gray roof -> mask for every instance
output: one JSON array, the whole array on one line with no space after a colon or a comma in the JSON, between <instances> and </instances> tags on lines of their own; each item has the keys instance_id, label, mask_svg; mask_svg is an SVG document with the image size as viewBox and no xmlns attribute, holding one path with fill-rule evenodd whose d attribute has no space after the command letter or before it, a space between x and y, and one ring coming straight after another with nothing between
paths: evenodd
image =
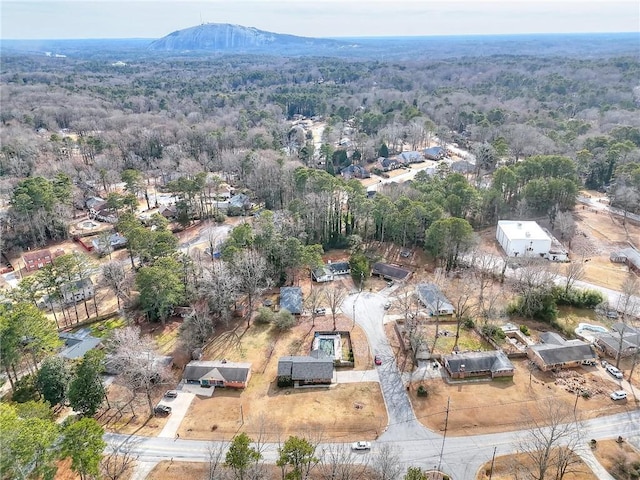
<instances>
[{"instance_id":1,"label":"gray roof","mask_svg":"<svg viewBox=\"0 0 640 480\"><path fill-rule=\"evenodd\" d=\"M627 333L622 335L622 340L619 333L615 334L607 333L598 335L597 342L605 345L611 350L616 352L620 351L624 353L635 350L636 348L640 348L640 334L636 333Z\"/></svg>"},{"instance_id":2,"label":"gray roof","mask_svg":"<svg viewBox=\"0 0 640 480\"><path fill-rule=\"evenodd\" d=\"M415 151L412 151L408 152L403 152L397 155L398 159L404 162L411 163L418 163L424 161L424 157L422 153Z\"/></svg>"},{"instance_id":3,"label":"gray roof","mask_svg":"<svg viewBox=\"0 0 640 480\"><path fill-rule=\"evenodd\" d=\"M471 352L460 354L445 356L444 358L448 365L451 372L460 372L460 367L464 364L464 371L469 373L480 372L489 372L496 373L498 372L513 371L514 367L504 352L500 351L489 351L485 352Z\"/></svg>"},{"instance_id":4,"label":"gray roof","mask_svg":"<svg viewBox=\"0 0 640 480\"><path fill-rule=\"evenodd\" d=\"M421 283L416 286L416 291L420 300L425 306L430 307L435 311L438 310L449 310L453 311L455 310L453 306L447 298L440 290L438 286L432 283Z\"/></svg>"},{"instance_id":5,"label":"gray roof","mask_svg":"<svg viewBox=\"0 0 640 480\"><path fill-rule=\"evenodd\" d=\"M69 333L63 332L59 334L59 338L65 342L65 348L59 352L59 355L64 358L71 359L76 359L81 358L89 351L96 347L101 343L101 339L91 336L88 329L83 329L75 333Z\"/></svg>"},{"instance_id":6,"label":"gray roof","mask_svg":"<svg viewBox=\"0 0 640 480\"><path fill-rule=\"evenodd\" d=\"M619 333L623 333L625 335L632 334L636 334L640 333L640 331L632 326L627 324L623 322L616 322L611 328L615 331Z\"/></svg>"},{"instance_id":7,"label":"gray roof","mask_svg":"<svg viewBox=\"0 0 640 480\"><path fill-rule=\"evenodd\" d=\"M399 280L403 280L408 277L411 273L410 271L397 266L392 265L380 262L378 262L373 265L372 270L373 275L380 275L391 278Z\"/></svg>"},{"instance_id":8,"label":"gray roof","mask_svg":"<svg viewBox=\"0 0 640 480\"><path fill-rule=\"evenodd\" d=\"M619 251L618 254L622 254L626 257L628 262L633 264L636 268L640 269L640 252L633 247L629 247Z\"/></svg>"},{"instance_id":9,"label":"gray roof","mask_svg":"<svg viewBox=\"0 0 640 480\"><path fill-rule=\"evenodd\" d=\"M185 367L182 377L183 379L193 381L203 379L212 379L229 382L246 382L251 368L251 363L245 363L222 361L191 361Z\"/></svg>"},{"instance_id":10,"label":"gray roof","mask_svg":"<svg viewBox=\"0 0 640 480\"><path fill-rule=\"evenodd\" d=\"M431 158L435 158L443 156L447 153L446 152L443 148L439 146L434 146L436 147L432 147L428 148L423 151L424 155L429 157Z\"/></svg>"},{"instance_id":11,"label":"gray roof","mask_svg":"<svg viewBox=\"0 0 640 480\"><path fill-rule=\"evenodd\" d=\"M592 360L596 359L596 355L591 346L588 344L579 340L566 341L563 345L549 344L541 344L528 347L538 353L546 365L557 365L586 360Z\"/></svg>"},{"instance_id":12,"label":"gray roof","mask_svg":"<svg viewBox=\"0 0 640 480\"><path fill-rule=\"evenodd\" d=\"M566 343L566 340L558 334L554 332L543 332L539 335L541 343L549 344L562 345Z\"/></svg>"},{"instance_id":13,"label":"gray roof","mask_svg":"<svg viewBox=\"0 0 640 480\"><path fill-rule=\"evenodd\" d=\"M302 291L300 287L280 287L280 308L286 309L293 314L300 314L302 311L302 306L303 302L302 297Z\"/></svg>"},{"instance_id":14,"label":"gray roof","mask_svg":"<svg viewBox=\"0 0 640 480\"><path fill-rule=\"evenodd\" d=\"M328 381L332 380L334 364L330 357L323 357L320 355L321 358L315 358L312 356L287 356L279 358L277 376L291 376L292 380L310 381L311 380L320 380L324 379Z\"/></svg>"},{"instance_id":15,"label":"gray roof","mask_svg":"<svg viewBox=\"0 0 640 480\"><path fill-rule=\"evenodd\" d=\"M249 197L246 195L241 193L234 196L229 199L229 204L233 207L240 208L244 208L244 207L249 205L250 201Z\"/></svg>"},{"instance_id":16,"label":"gray roof","mask_svg":"<svg viewBox=\"0 0 640 480\"><path fill-rule=\"evenodd\" d=\"M63 293L70 292L82 291L88 288L93 287L93 281L89 278L86 278L74 281L66 283L61 286L61 290Z\"/></svg>"},{"instance_id":17,"label":"gray roof","mask_svg":"<svg viewBox=\"0 0 640 480\"><path fill-rule=\"evenodd\" d=\"M327 264L327 266L334 274L343 271L350 271L350 266L348 262L333 262L335 263L331 263Z\"/></svg>"}]
</instances>

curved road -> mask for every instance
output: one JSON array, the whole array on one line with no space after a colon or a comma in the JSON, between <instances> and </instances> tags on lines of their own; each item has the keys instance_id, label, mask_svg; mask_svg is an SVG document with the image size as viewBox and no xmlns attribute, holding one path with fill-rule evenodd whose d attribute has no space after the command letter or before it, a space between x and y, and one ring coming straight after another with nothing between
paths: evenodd
<instances>
[{"instance_id":1,"label":"curved road","mask_svg":"<svg viewBox=\"0 0 640 480\"><path fill-rule=\"evenodd\" d=\"M457 437L448 437L444 443L442 435L429 430L419 423L412 409L407 393L384 330L383 322L385 297L376 293L364 292L347 297L341 308L346 315L353 317L366 333L372 353L383 357L383 365L377 369L390 423L384 433L373 443L372 452L355 456L362 462L369 461L381 445L389 444L395 447L403 467L416 466L428 469L438 465L442 449L441 469L457 480L474 479L481 465L490 460L495 446L497 456L516 452L518 442L525 432L517 431L484 435ZM111 449L125 443L146 467L161 460L207 462L211 441L177 440L167 438L130 436L106 433L105 438ZM592 469L600 479L612 479L595 459L587 444L589 439L615 438L619 435L637 445L640 441L640 409L629 412L593 419L580 424L581 435L584 440L577 452ZM263 454L266 463L276 463L278 444L266 444ZM321 444L319 448L348 448L348 444Z\"/></svg>"}]
</instances>

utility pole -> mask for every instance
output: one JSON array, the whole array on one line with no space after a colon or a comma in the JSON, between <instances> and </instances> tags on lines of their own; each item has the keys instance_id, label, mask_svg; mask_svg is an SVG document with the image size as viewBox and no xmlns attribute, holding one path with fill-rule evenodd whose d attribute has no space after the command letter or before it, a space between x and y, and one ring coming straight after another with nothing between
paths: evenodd
<instances>
[{"instance_id":1,"label":"utility pole","mask_svg":"<svg viewBox=\"0 0 640 480\"><path fill-rule=\"evenodd\" d=\"M497 447L494 447L490 471L489 480L492 480L493 469L494 467L495 458Z\"/></svg>"},{"instance_id":2,"label":"utility pole","mask_svg":"<svg viewBox=\"0 0 640 480\"><path fill-rule=\"evenodd\" d=\"M450 397L448 397L447 404L446 412L445 423L443 438L442 443L437 470L439 473L440 471L445 443L448 425L449 408L450 404Z\"/></svg>"}]
</instances>

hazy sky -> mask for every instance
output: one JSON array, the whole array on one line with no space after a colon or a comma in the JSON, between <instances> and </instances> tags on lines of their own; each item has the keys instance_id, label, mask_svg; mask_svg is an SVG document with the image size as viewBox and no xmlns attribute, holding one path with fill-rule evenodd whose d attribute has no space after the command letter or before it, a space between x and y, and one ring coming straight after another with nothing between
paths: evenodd
<instances>
[{"instance_id":1,"label":"hazy sky","mask_svg":"<svg viewBox=\"0 0 640 480\"><path fill-rule=\"evenodd\" d=\"M111 38L158 38L177 30L205 22L234 23L275 32L316 37L430 35L597 32L640 32L640 0L505 0L498 2L479 0L449 0L445 1L413 0L383 1L373 0L235 0L184 1L176 0L142 0L125 2L118 0L24 0L14 1L0 0L1 39Z\"/></svg>"}]
</instances>

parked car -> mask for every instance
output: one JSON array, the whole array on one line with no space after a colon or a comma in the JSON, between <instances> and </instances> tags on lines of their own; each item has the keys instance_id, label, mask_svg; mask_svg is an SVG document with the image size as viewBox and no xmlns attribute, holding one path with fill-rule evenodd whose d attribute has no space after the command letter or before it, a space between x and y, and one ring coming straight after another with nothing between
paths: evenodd
<instances>
[{"instance_id":1,"label":"parked car","mask_svg":"<svg viewBox=\"0 0 640 480\"><path fill-rule=\"evenodd\" d=\"M316 308L314 312L315 312L315 314L319 316L323 316L326 315L326 309L322 307L320 308Z\"/></svg>"},{"instance_id":2,"label":"parked car","mask_svg":"<svg viewBox=\"0 0 640 480\"><path fill-rule=\"evenodd\" d=\"M167 398L175 398L178 396L178 392L175 390L169 390L165 392L164 397Z\"/></svg>"},{"instance_id":3,"label":"parked car","mask_svg":"<svg viewBox=\"0 0 640 480\"><path fill-rule=\"evenodd\" d=\"M390 287L394 285L394 281L392 280L388 281L387 282L387 287Z\"/></svg>"},{"instance_id":4,"label":"parked car","mask_svg":"<svg viewBox=\"0 0 640 480\"><path fill-rule=\"evenodd\" d=\"M154 409L154 414L157 416L166 416L170 415L172 410L171 407L164 405L157 405Z\"/></svg>"},{"instance_id":5,"label":"parked car","mask_svg":"<svg viewBox=\"0 0 640 480\"><path fill-rule=\"evenodd\" d=\"M411 255L411 251L407 250L402 250L400 254L401 257L406 258L410 257Z\"/></svg>"},{"instance_id":6,"label":"parked car","mask_svg":"<svg viewBox=\"0 0 640 480\"><path fill-rule=\"evenodd\" d=\"M626 391L622 390L618 390L620 391L615 391L610 394L610 398L615 401L620 400L626 399L627 398L627 394Z\"/></svg>"},{"instance_id":7,"label":"parked car","mask_svg":"<svg viewBox=\"0 0 640 480\"><path fill-rule=\"evenodd\" d=\"M353 442L351 449L355 451L367 451L371 449L371 445L369 442L363 441Z\"/></svg>"},{"instance_id":8,"label":"parked car","mask_svg":"<svg viewBox=\"0 0 640 480\"><path fill-rule=\"evenodd\" d=\"M587 366L596 366L596 364L595 360L583 360L581 363L582 365Z\"/></svg>"},{"instance_id":9,"label":"parked car","mask_svg":"<svg viewBox=\"0 0 640 480\"><path fill-rule=\"evenodd\" d=\"M387 310L391 307L391 303L392 302L388 301L384 304L384 309Z\"/></svg>"},{"instance_id":10,"label":"parked car","mask_svg":"<svg viewBox=\"0 0 640 480\"><path fill-rule=\"evenodd\" d=\"M618 379L622 379L623 378L623 374L622 373L619 369L612 365L607 365L606 367L606 371L612 375L614 377Z\"/></svg>"},{"instance_id":11,"label":"parked car","mask_svg":"<svg viewBox=\"0 0 640 480\"><path fill-rule=\"evenodd\" d=\"M379 355L375 355L374 360L375 365L380 365L382 364L382 360L380 356Z\"/></svg>"}]
</instances>

